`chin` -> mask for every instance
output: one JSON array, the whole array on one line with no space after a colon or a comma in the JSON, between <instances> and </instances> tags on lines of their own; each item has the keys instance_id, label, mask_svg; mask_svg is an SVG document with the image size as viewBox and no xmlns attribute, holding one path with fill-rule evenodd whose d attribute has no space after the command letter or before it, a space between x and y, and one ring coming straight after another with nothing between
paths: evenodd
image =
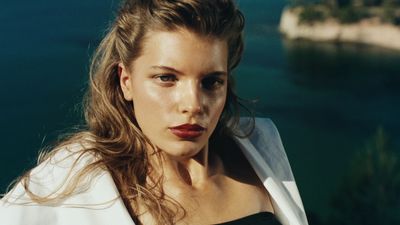
<instances>
[{"instance_id":1,"label":"chin","mask_svg":"<svg viewBox=\"0 0 400 225\"><path fill-rule=\"evenodd\" d=\"M166 148L160 148L162 151L168 155L173 158L180 159L187 159L193 157L199 153L207 145L205 144L201 144L190 142L192 143L183 143L175 144ZM163 150L166 149L168 150Z\"/></svg>"}]
</instances>

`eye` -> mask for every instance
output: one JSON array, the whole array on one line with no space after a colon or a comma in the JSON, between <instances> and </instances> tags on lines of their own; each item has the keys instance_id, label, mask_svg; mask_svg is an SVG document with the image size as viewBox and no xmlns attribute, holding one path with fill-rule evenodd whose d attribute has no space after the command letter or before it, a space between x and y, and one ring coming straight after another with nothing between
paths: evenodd
<instances>
[{"instance_id":1,"label":"eye","mask_svg":"<svg viewBox=\"0 0 400 225\"><path fill-rule=\"evenodd\" d=\"M157 76L158 79L163 82L173 82L177 80L175 75L171 74L164 74Z\"/></svg>"},{"instance_id":2,"label":"eye","mask_svg":"<svg viewBox=\"0 0 400 225\"><path fill-rule=\"evenodd\" d=\"M203 88L207 90L214 90L219 88L220 87L224 85L224 80L216 76L210 76L205 78L204 78L201 83Z\"/></svg>"},{"instance_id":3,"label":"eye","mask_svg":"<svg viewBox=\"0 0 400 225\"><path fill-rule=\"evenodd\" d=\"M161 74L154 77L156 80L156 81L162 85L167 86L171 86L177 81L177 77L173 74Z\"/></svg>"}]
</instances>

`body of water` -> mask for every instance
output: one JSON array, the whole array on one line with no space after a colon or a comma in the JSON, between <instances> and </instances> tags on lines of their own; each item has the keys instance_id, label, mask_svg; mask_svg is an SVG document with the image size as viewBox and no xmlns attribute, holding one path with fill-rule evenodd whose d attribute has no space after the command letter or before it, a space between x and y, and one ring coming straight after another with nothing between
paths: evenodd
<instances>
[{"instance_id":1,"label":"body of water","mask_svg":"<svg viewBox=\"0 0 400 225\"><path fill-rule=\"evenodd\" d=\"M258 100L254 107L258 115L272 118L280 131L307 211L322 217L328 215L330 199L355 152L363 150L365 143L381 125L393 140L395 150L400 148L400 66L400 52L352 44L338 44L285 41L280 35L277 29L280 14L284 6L285 1L239 0L239 5L247 18L246 37L246 49L242 64L235 73L239 95L245 98ZM79 122L79 110L75 106L80 100L86 85L89 57L94 46L101 36L110 19L117 2L109 1L70 1L61 3L42 0L23 4L14 2L3 3L0 13L0 24L2 32L0 36L0 64L1 68L0 85L1 114L0 118L2 149L0 187L3 191L10 181L34 164L39 148L65 129Z\"/></svg>"}]
</instances>

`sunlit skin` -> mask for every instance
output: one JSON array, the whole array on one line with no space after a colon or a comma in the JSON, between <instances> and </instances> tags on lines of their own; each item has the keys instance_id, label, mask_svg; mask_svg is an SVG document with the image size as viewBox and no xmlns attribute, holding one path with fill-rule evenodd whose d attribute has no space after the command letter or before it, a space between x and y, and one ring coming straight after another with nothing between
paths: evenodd
<instances>
[{"instance_id":1,"label":"sunlit skin","mask_svg":"<svg viewBox=\"0 0 400 225\"><path fill-rule=\"evenodd\" d=\"M181 223L196 224L208 224L225 221L261 211L273 211L267 194L257 186L243 183L233 180L225 176L223 162L218 156L209 152L208 141L217 124L226 102L228 79L228 51L226 41L211 37L205 37L183 29L172 32L160 31L149 32L144 43L142 54L130 65L119 64L120 82L126 101L133 101L133 113L142 131L163 155L163 164L158 164L153 155L149 157L156 165L162 165L158 172L164 175L164 192L179 202L188 212L188 217ZM204 128L195 138L183 138L174 134L173 128L183 124L197 124ZM152 224L151 219L144 216L140 219L147 224ZM224 212L219 212L221 207L225 208Z\"/></svg>"},{"instance_id":2,"label":"sunlit skin","mask_svg":"<svg viewBox=\"0 0 400 225\"><path fill-rule=\"evenodd\" d=\"M226 101L227 85L227 42L212 38L199 37L191 32L181 31L178 32L157 32L149 33L140 57L134 61L129 70L121 65L123 69L121 77L122 85L126 100L132 100L134 104L134 113L140 127L145 135L160 149L169 157L186 165L194 157L199 155L202 150L206 154L208 140L216 126ZM171 132L170 128L184 124L197 124L205 128L202 135L194 139L183 139L178 137Z\"/></svg>"}]
</instances>

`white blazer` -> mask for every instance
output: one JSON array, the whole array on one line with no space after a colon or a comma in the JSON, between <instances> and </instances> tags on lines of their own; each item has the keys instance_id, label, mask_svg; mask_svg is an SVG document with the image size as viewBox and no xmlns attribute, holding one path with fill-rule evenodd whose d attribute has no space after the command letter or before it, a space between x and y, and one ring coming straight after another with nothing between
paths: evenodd
<instances>
[{"instance_id":1,"label":"white blazer","mask_svg":"<svg viewBox=\"0 0 400 225\"><path fill-rule=\"evenodd\" d=\"M0 201L0 225L108 225L116 224L121 225L135 225L119 195L116 185L109 172L105 170L96 170L90 179L82 182L75 191L64 200L42 204L32 202L21 183L20 183ZM279 221L284 225L308 225L301 199L285 152L277 129L270 119L262 118L256 118L256 126L251 136L246 138L234 138L270 194L275 213ZM68 187L68 180L82 168L96 159L89 153L78 158L77 150L82 149L82 144L77 143L60 151L52 158L41 164L32 170L29 185L31 191L40 196L54 197ZM241 118L240 132L246 128L247 118Z\"/></svg>"}]
</instances>

